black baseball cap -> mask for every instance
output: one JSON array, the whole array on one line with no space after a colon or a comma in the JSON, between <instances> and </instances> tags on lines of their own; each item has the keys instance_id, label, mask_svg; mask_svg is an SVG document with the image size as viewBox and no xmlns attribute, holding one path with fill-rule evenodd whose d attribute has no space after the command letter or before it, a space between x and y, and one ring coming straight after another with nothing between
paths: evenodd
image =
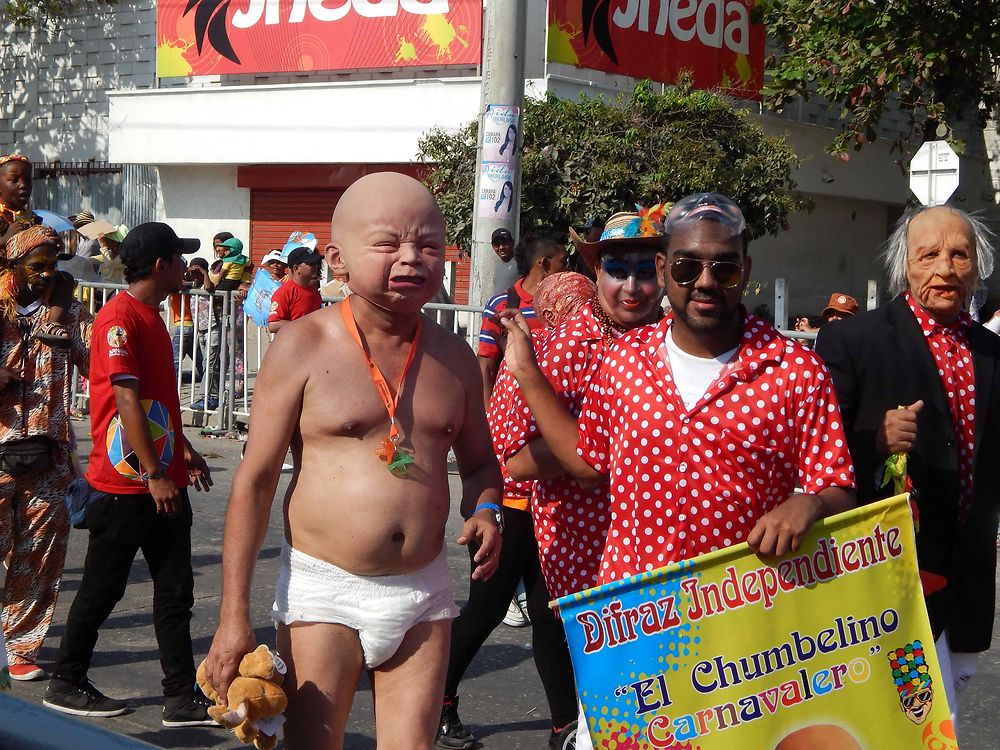
<instances>
[{"instance_id":1,"label":"black baseball cap","mask_svg":"<svg viewBox=\"0 0 1000 750\"><path fill-rule=\"evenodd\" d=\"M491 240L491 244L495 245L504 241L513 243L513 238L511 232L505 228L498 228L492 233Z\"/></svg>"},{"instance_id":2,"label":"black baseball cap","mask_svg":"<svg viewBox=\"0 0 1000 750\"><path fill-rule=\"evenodd\" d=\"M306 247L300 247L294 249L288 254L287 259L288 266L291 267L304 263L311 264L320 264L323 259L319 253Z\"/></svg>"},{"instance_id":3,"label":"black baseball cap","mask_svg":"<svg viewBox=\"0 0 1000 750\"><path fill-rule=\"evenodd\" d=\"M179 238L171 227L162 222L149 222L134 227L126 236L120 245L119 257L126 266L133 269L140 269L152 266L156 260L174 255L186 254L196 252L200 246L200 240L192 238Z\"/></svg>"}]
</instances>

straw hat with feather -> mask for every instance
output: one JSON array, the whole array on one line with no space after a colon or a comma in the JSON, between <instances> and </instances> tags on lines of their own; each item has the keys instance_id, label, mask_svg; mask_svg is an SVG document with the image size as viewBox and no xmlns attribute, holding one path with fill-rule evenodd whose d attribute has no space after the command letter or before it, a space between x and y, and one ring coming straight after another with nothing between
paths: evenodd
<instances>
[{"instance_id":1,"label":"straw hat with feather","mask_svg":"<svg viewBox=\"0 0 1000 750\"><path fill-rule=\"evenodd\" d=\"M636 212L618 212L609 217L599 240L594 242L588 242L578 235L574 229L570 228L569 232L574 245L583 259L592 270L597 271L602 254L615 250L628 248L647 249L652 253L664 250L665 237L663 221L672 204L660 203L648 208L641 208L638 204Z\"/></svg>"}]
</instances>

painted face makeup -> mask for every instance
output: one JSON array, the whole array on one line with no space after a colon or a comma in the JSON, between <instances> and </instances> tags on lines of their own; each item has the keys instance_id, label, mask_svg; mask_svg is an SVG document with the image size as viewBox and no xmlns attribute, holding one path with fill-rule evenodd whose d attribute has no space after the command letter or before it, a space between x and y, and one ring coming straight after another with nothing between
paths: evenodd
<instances>
[{"instance_id":1,"label":"painted face makeup","mask_svg":"<svg viewBox=\"0 0 1000 750\"><path fill-rule=\"evenodd\" d=\"M624 259L606 255L602 260L602 268L608 276L616 281L625 281L632 277L638 282L656 282L656 266L654 258L643 259L633 262L629 262Z\"/></svg>"},{"instance_id":2,"label":"painted face makeup","mask_svg":"<svg viewBox=\"0 0 1000 750\"><path fill-rule=\"evenodd\" d=\"M54 280L57 268L57 250L50 245L42 245L32 251L17 265L19 286L26 288L35 293L40 293L49 288Z\"/></svg>"},{"instance_id":3,"label":"painted face makeup","mask_svg":"<svg viewBox=\"0 0 1000 750\"><path fill-rule=\"evenodd\" d=\"M601 306L614 323L627 329L655 321L662 294L657 275L655 259L647 249L606 255L601 258L597 281L598 294Z\"/></svg>"}]
</instances>

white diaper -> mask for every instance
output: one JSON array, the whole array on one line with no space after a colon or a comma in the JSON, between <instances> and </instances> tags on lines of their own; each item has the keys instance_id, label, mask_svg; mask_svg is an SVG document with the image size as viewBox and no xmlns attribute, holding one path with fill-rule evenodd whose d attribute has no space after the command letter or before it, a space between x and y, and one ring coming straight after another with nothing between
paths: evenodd
<instances>
[{"instance_id":1,"label":"white diaper","mask_svg":"<svg viewBox=\"0 0 1000 750\"><path fill-rule=\"evenodd\" d=\"M284 624L316 622L341 624L358 631L367 667L376 668L394 655L408 631L417 623L456 617L459 611L454 602L451 579L444 547L436 559L422 570L409 574L386 576L360 576L291 548L286 541L281 550L282 565L277 584L272 616L276 623Z\"/></svg>"}]
</instances>

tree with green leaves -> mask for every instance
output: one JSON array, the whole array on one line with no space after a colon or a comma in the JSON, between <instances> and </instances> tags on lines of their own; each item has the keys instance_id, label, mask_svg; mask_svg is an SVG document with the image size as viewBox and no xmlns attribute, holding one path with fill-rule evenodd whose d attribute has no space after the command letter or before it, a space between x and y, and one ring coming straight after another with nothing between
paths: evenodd
<instances>
[{"instance_id":1,"label":"tree with green leaves","mask_svg":"<svg viewBox=\"0 0 1000 750\"><path fill-rule=\"evenodd\" d=\"M1000 3L995 0L904 0L888 2L873 0L758 0L754 11L780 49L766 61L768 80L763 93L765 105L779 109L796 97L820 95L839 108L843 127L830 146L831 152L843 154L875 140L877 125L893 99L909 115L915 133L927 138L953 138L955 128L964 122L982 127L1000 102L997 72L1000 61Z\"/></svg>"},{"instance_id":2,"label":"tree with green leaves","mask_svg":"<svg viewBox=\"0 0 1000 750\"><path fill-rule=\"evenodd\" d=\"M693 192L714 191L729 195L744 208L752 237L776 233L786 225L787 215L810 205L797 191L790 173L798 159L783 138L770 136L727 99L712 92L693 90L687 81L658 94L647 81L613 103L586 95L572 101L548 95L543 99L527 98L522 116L522 165L521 232L540 226L564 231L591 215L603 215L665 200L670 202ZM471 245L478 130L475 120L456 133L433 129L419 142L422 161L432 164L426 181L445 213L449 241L467 249Z\"/></svg>"},{"instance_id":3,"label":"tree with green leaves","mask_svg":"<svg viewBox=\"0 0 1000 750\"><path fill-rule=\"evenodd\" d=\"M82 0L7 0L4 4L3 15L18 28L42 28L50 26L80 11L92 11L103 6L109 8L117 5L117 0L93 0L86 2Z\"/></svg>"}]
</instances>

